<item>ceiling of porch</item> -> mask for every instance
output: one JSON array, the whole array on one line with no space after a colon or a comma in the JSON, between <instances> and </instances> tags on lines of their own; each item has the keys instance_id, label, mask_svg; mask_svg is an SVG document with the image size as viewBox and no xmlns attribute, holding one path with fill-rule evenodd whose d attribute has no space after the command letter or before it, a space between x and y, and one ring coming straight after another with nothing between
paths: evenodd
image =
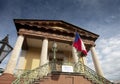
<instances>
[{"instance_id":1,"label":"ceiling of porch","mask_svg":"<svg viewBox=\"0 0 120 84\"><path fill-rule=\"evenodd\" d=\"M41 48L42 46L42 39L36 39L30 38L26 38L28 48L31 47L37 48ZM57 46L57 49L61 51L71 51L72 49L72 45L64 43L58 42L56 42ZM54 41L52 41L48 40L48 45L50 50L51 49L52 51L52 48Z\"/></svg>"}]
</instances>

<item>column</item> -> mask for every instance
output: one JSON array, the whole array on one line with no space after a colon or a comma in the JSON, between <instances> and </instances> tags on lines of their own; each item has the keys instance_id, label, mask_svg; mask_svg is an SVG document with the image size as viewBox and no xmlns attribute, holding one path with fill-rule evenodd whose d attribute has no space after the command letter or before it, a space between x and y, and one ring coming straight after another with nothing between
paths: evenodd
<instances>
[{"instance_id":1,"label":"column","mask_svg":"<svg viewBox=\"0 0 120 84\"><path fill-rule=\"evenodd\" d=\"M48 39L44 39L43 41L41 53L40 62L40 66L46 64L48 61L48 56L47 58L48 54Z\"/></svg>"},{"instance_id":2,"label":"column","mask_svg":"<svg viewBox=\"0 0 120 84\"><path fill-rule=\"evenodd\" d=\"M7 65L4 73L8 73L13 74L14 72L14 70L16 66L17 62L21 49L24 39L24 36L20 35L19 35L16 42L15 46L11 54L11 56Z\"/></svg>"},{"instance_id":3,"label":"column","mask_svg":"<svg viewBox=\"0 0 120 84\"><path fill-rule=\"evenodd\" d=\"M84 56L82 57L80 57L81 64L82 63L85 65L87 65L86 57Z\"/></svg>"},{"instance_id":4,"label":"column","mask_svg":"<svg viewBox=\"0 0 120 84\"><path fill-rule=\"evenodd\" d=\"M84 65L88 65L87 64L86 56L83 57Z\"/></svg>"},{"instance_id":5,"label":"column","mask_svg":"<svg viewBox=\"0 0 120 84\"><path fill-rule=\"evenodd\" d=\"M74 47L72 47L72 51L74 62L77 63L79 61L86 65L87 64L86 57L81 57L81 55L79 59L77 51Z\"/></svg>"},{"instance_id":6,"label":"column","mask_svg":"<svg viewBox=\"0 0 120 84\"><path fill-rule=\"evenodd\" d=\"M99 62L98 57L95 50L95 47L91 47L91 51L92 57L94 63L95 69L98 74L102 76L104 76Z\"/></svg>"},{"instance_id":7,"label":"column","mask_svg":"<svg viewBox=\"0 0 120 84\"><path fill-rule=\"evenodd\" d=\"M77 63L79 58L78 57L77 50L73 47L72 46L72 51L74 62Z\"/></svg>"},{"instance_id":8,"label":"column","mask_svg":"<svg viewBox=\"0 0 120 84\"><path fill-rule=\"evenodd\" d=\"M22 50L21 55L20 55L18 64L17 69L21 69L24 70L25 66L24 68L24 64L25 60L26 50Z\"/></svg>"}]
</instances>

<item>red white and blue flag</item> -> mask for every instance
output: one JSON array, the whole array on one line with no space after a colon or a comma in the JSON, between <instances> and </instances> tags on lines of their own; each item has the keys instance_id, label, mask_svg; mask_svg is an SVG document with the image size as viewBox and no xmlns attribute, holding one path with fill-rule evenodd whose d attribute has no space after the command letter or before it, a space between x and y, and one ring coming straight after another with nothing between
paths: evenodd
<instances>
[{"instance_id":1,"label":"red white and blue flag","mask_svg":"<svg viewBox=\"0 0 120 84\"><path fill-rule=\"evenodd\" d=\"M81 38L80 37L79 33L76 32L75 38L73 43L73 47L75 47L78 52L81 52L85 57L87 55L87 51L83 42Z\"/></svg>"}]
</instances>

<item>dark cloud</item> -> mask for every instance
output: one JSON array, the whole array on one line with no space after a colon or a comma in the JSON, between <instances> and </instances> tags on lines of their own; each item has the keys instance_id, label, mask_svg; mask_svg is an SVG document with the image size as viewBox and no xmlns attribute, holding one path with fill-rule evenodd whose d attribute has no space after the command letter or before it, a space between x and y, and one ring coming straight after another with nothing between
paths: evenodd
<instances>
[{"instance_id":1,"label":"dark cloud","mask_svg":"<svg viewBox=\"0 0 120 84\"><path fill-rule=\"evenodd\" d=\"M1 11L4 10L4 9L7 4L8 0L0 0L0 9Z\"/></svg>"},{"instance_id":2,"label":"dark cloud","mask_svg":"<svg viewBox=\"0 0 120 84\"><path fill-rule=\"evenodd\" d=\"M10 27L11 29L13 24L12 22L13 18L19 18L42 19L59 19L64 20L71 23L85 28L93 32L95 32L101 35L103 35L102 33L97 31L98 30L102 31L105 26L106 28L106 25L110 25L111 23L116 26L116 24L119 24L120 14L119 16L120 10L120 0L90 0L92 1L84 0L11 0L13 1L7 0L1 0L0 3L0 23L0 30L3 31L3 29L1 30L2 27L7 27L6 23L7 25L12 24ZM118 28L120 27L115 27ZM108 35L110 34L109 32Z\"/></svg>"},{"instance_id":3,"label":"dark cloud","mask_svg":"<svg viewBox=\"0 0 120 84\"><path fill-rule=\"evenodd\" d=\"M17 17L26 18L35 18L42 19L40 18L47 19L61 19L70 21L72 20L74 21L78 19L79 17L82 21L86 21L96 20L96 19L101 21L103 18L113 14L118 13L118 9L120 1L118 0L93 0L89 1L85 0L14 0L12 1L2 1L2 3L0 3L2 7L1 8L8 14L10 14L6 12L10 10L10 13L13 15L16 15ZM14 17L16 16L12 16ZM5 5L2 5L3 4Z\"/></svg>"},{"instance_id":4,"label":"dark cloud","mask_svg":"<svg viewBox=\"0 0 120 84\"><path fill-rule=\"evenodd\" d=\"M32 4L30 3L25 2L27 1L22 2L24 3L22 7L22 16L26 17L24 16L27 16L24 14L28 13L26 14L30 16L35 15L42 18L47 18L47 17L55 19L67 14L71 14L75 12L77 12L75 11L79 8L77 6L76 8L76 3L74 3L74 1L59 0L57 1L53 0L47 1L49 0L43 0L45 1L41 0L42 1L33 1L34 5L35 3L34 7L30 5ZM74 12L71 12L72 11Z\"/></svg>"}]
</instances>

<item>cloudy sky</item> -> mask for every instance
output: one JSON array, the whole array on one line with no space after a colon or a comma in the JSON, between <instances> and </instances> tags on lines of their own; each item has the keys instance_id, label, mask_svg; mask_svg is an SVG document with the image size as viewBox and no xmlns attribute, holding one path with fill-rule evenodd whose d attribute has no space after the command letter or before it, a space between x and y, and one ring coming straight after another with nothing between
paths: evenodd
<instances>
[{"instance_id":1,"label":"cloudy sky","mask_svg":"<svg viewBox=\"0 0 120 84\"><path fill-rule=\"evenodd\" d=\"M9 34L9 41L12 46L14 46L16 39L17 38L15 26L13 22L13 19L40 19L59 20L63 20L70 23L83 28L92 32L100 35L99 39L96 42L96 50L99 57L102 68L106 78L110 79L111 80L116 80L120 79L120 0L11 0L0 0L0 39L1 39L8 34ZM91 67L93 67L91 58L91 54L90 56L87 56L88 61L88 65ZM7 57L0 66L1 67L5 67L6 64L9 57Z\"/></svg>"}]
</instances>

